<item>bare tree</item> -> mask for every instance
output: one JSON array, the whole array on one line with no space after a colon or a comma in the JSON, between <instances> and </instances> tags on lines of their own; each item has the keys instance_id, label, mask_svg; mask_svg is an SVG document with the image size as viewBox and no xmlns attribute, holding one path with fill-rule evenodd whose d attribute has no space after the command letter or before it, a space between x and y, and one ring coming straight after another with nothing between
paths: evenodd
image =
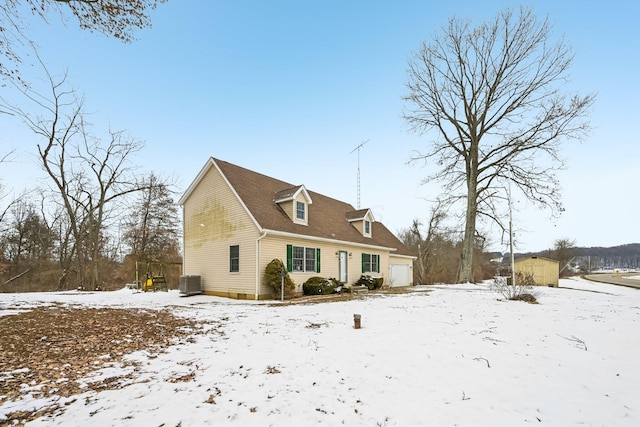
<instances>
[{"instance_id":1,"label":"bare tree","mask_svg":"<svg viewBox=\"0 0 640 427\"><path fill-rule=\"evenodd\" d=\"M145 187L139 183L129 162L131 155L140 150L144 144L129 137L122 131L110 131L106 142L92 135L85 120L83 100L72 90L66 88L66 75L55 80L43 65L50 87L50 94L45 96L23 87L21 92L36 106L40 108L40 113L31 113L19 107L7 105L11 112L22 119L33 132L44 140L38 146L40 164L50 179L52 190L57 195L56 199L63 209L66 221L60 223L72 239L72 245L67 254L74 254L78 264L78 274L81 285L94 287L100 284L99 266L106 227L118 200Z\"/></svg>"},{"instance_id":2,"label":"bare tree","mask_svg":"<svg viewBox=\"0 0 640 427\"><path fill-rule=\"evenodd\" d=\"M414 219L410 228L399 231L399 239L411 250L418 255L414 265L414 279L417 284L430 284L438 282L452 283L457 277L457 261L459 257L459 239L452 230L444 225L447 215L444 205L438 200L432 207L427 223L423 224L419 219Z\"/></svg>"},{"instance_id":3,"label":"bare tree","mask_svg":"<svg viewBox=\"0 0 640 427\"><path fill-rule=\"evenodd\" d=\"M7 256L12 263L14 267L19 267L23 262L32 263L37 263L50 261L55 239L55 237L36 208L36 204L24 197L15 202L10 210L12 219L10 227L7 231L6 235L7 251Z\"/></svg>"},{"instance_id":4,"label":"bare tree","mask_svg":"<svg viewBox=\"0 0 640 427\"><path fill-rule=\"evenodd\" d=\"M14 200L4 207L0 206L0 232L2 229L2 223L4 218L11 206L18 200ZM0 156L0 165L10 161L12 155L14 154L15 150L11 150L11 151L7 153ZM0 203L8 196L4 192L4 185L2 181L1 174L0 177Z\"/></svg>"},{"instance_id":5,"label":"bare tree","mask_svg":"<svg viewBox=\"0 0 640 427\"><path fill-rule=\"evenodd\" d=\"M404 98L408 106L404 116L411 130L423 135L433 129L437 133L426 151L413 153L412 161L433 161L437 169L424 181L441 180L451 203L462 200L467 204L459 281L473 281L473 256L477 219L479 215L503 224L496 209L498 197L505 198L505 187L509 181L526 197L538 205L560 213L561 207L556 171L564 166L559 154L559 145L568 138L581 139L588 131L587 114L594 101L594 96L565 95L561 90L574 55L562 38L556 41L551 38L552 28L547 19L539 21L530 9L521 8L518 15L508 8L490 22L474 27L467 21L454 18L430 44L424 43L408 64L408 93Z\"/></svg>"},{"instance_id":6,"label":"bare tree","mask_svg":"<svg viewBox=\"0 0 640 427\"><path fill-rule=\"evenodd\" d=\"M414 262L414 283L418 284L422 284L426 283L425 276L426 278L426 271L423 253L423 248L422 223L417 217L412 222L411 228L401 229L398 233L398 237L405 245L408 248L415 254L417 254L417 258Z\"/></svg>"},{"instance_id":7,"label":"bare tree","mask_svg":"<svg viewBox=\"0 0 640 427\"><path fill-rule=\"evenodd\" d=\"M578 250L576 247L576 241L567 237L555 239L553 248L548 251L550 257L559 261L560 275L565 276L571 275L572 271L569 267L570 264L578 254Z\"/></svg>"},{"instance_id":8,"label":"bare tree","mask_svg":"<svg viewBox=\"0 0 640 427\"><path fill-rule=\"evenodd\" d=\"M168 183L164 182L161 178L152 173L145 179L145 189L137 194L138 198L125 216L123 240L130 247L130 254L135 256L136 260L174 260L179 253L180 224L178 211L178 207L173 198L173 194Z\"/></svg>"},{"instance_id":9,"label":"bare tree","mask_svg":"<svg viewBox=\"0 0 640 427\"><path fill-rule=\"evenodd\" d=\"M128 137L121 131L109 131L109 141L104 145L101 140L87 137L87 133L83 133L83 143L81 147L77 147L73 159L77 163L90 165L86 176L76 175L82 196L79 200L84 213L81 228L86 234L85 253L90 256L91 274L90 284L93 288L100 283L98 265L102 253L104 234L107 223L115 207L115 201L131 193L141 190L145 186L139 185L128 162L131 155L143 148L141 143ZM42 157L43 165L47 162L47 158Z\"/></svg>"},{"instance_id":10,"label":"bare tree","mask_svg":"<svg viewBox=\"0 0 640 427\"><path fill-rule=\"evenodd\" d=\"M123 247L125 255L122 259L121 266L115 274L115 280L128 281L135 277L137 281L141 277L135 273L145 273L138 270L139 266L149 263L159 263L162 269L169 287L177 284L181 274L180 233L180 219L178 207L174 199L175 193L171 190L172 185L164 179L152 173L145 178L145 189L135 194L135 199L131 200L124 219L121 223L121 236L120 243Z\"/></svg>"},{"instance_id":11,"label":"bare tree","mask_svg":"<svg viewBox=\"0 0 640 427\"><path fill-rule=\"evenodd\" d=\"M21 46L31 42L27 32L29 26L26 20L33 17L39 18L47 22L57 16L63 23L73 19L81 29L96 32L128 42L132 41L136 30L147 28L151 26L150 13L160 4L167 0L5 0L0 6L0 63L0 75L20 81L21 79L18 67L23 58Z\"/></svg>"},{"instance_id":12,"label":"bare tree","mask_svg":"<svg viewBox=\"0 0 640 427\"><path fill-rule=\"evenodd\" d=\"M71 220L64 207L58 203L53 202L54 210L48 212L48 218L44 211L44 197L43 200L43 216L47 222L48 226L52 231L58 243L54 255L54 260L58 265L60 273L57 280L56 290L63 290L67 288L67 280L70 273L78 273L74 266L74 262L76 259L76 247L73 231L71 227ZM56 200L55 193L51 193Z\"/></svg>"}]
</instances>

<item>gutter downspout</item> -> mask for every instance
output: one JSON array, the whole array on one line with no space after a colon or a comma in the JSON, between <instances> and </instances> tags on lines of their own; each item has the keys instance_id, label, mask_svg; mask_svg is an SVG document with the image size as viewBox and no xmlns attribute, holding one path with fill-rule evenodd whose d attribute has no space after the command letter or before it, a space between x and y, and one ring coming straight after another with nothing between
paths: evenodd
<instances>
[{"instance_id":1,"label":"gutter downspout","mask_svg":"<svg viewBox=\"0 0 640 427\"><path fill-rule=\"evenodd\" d=\"M182 219L181 217L182 223L182 234L181 238L182 248L182 266L181 275L184 275L186 270L186 242L185 231L186 227L185 220L185 207L183 204L181 207ZM136 282L138 279L138 274L137 261L136 264Z\"/></svg>"},{"instance_id":2,"label":"gutter downspout","mask_svg":"<svg viewBox=\"0 0 640 427\"><path fill-rule=\"evenodd\" d=\"M267 236L267 232L263 231L261 235L256 239L256 281L255 296L255 300L259 299L260 276L259 261L260 263L260 242L263 238Z\"/></svg>"}]
</instances>

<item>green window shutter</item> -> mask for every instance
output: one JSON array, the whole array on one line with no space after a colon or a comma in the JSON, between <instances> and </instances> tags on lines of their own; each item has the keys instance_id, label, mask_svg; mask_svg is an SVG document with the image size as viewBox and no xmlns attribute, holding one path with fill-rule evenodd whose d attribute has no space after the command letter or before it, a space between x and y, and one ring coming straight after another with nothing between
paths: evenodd
<instances>
[{"instance_id":1,"label":"green window shutter","mask_svg":"<svg viewBox=\"0 0 640 427\"><path fill-rule=\"evenodd\" d=\"M380 273L380 257L381 256L377 255L377 265L376 272L379 273Z\"/></svg>"},{"instance_id":2,"label":"green window shutter","mask_svg":"<svg viewBox=\"0 0 640 427\"><path fill-rule=\"evenodd\" d=\"M293 252L292 245L287 245L287 254L286 267L288 272L292 272L292 258Z\"/></svg>"},{"instance_id":3,"label":"green window shutter","mask_svg":"<svg viewBox=\"0 0 640 427\"><path fill-rule=\"evenodd\" d=\"M363 253L362 252L361 257L362 272L364 275L366 269L365 262L365 254Z\"/></svg>"},{"instance_id":4,"label":"green window shutter","mask_svg":"<svg viewBox=\"0 0 640 427\"><path fill-rule=\"evenodd\" d=\"M316 273L320 273L321 271L320 254L320 248L317 248L316 255Z\"/></svg>"}]
</instances>

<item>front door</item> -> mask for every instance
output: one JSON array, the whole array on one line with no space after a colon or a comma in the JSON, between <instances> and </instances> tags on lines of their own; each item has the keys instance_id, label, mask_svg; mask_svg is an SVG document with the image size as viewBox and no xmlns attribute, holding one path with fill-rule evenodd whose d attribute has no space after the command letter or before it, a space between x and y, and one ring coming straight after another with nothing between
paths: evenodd
<instances>
[{"instance_id":1,"label":"front door","mask_svg":"<svg viewBox=\"0 0 640 427\"><path fill-rule=\"evenodd\" d=\"M348 255L346 251L340 251L339 254L339 281L346 284L348 281Z\"/></svg>"}]
</instances>

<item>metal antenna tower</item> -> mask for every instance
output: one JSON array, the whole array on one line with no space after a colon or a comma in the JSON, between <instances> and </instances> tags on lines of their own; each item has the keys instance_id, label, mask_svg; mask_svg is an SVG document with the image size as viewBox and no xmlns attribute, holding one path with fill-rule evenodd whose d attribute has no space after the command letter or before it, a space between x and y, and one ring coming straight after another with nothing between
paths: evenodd
<instances>
[{"instance_id":1,"label":"metal antenna tower","mask_svg":"<svg viewBox=\"0 0 640 427\"><path fill-rule=\"evenodd\" d=\"M357 209L360 209L360 150L365 144L369 142L369 140L366 140L361 143L355 148L352 150L350 154L351 154L356 151L357 151L358 158L357 177Z\"/></svg>"}]
</instances>

